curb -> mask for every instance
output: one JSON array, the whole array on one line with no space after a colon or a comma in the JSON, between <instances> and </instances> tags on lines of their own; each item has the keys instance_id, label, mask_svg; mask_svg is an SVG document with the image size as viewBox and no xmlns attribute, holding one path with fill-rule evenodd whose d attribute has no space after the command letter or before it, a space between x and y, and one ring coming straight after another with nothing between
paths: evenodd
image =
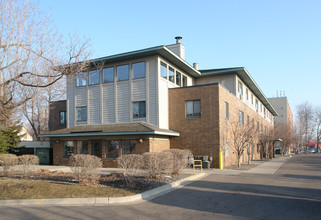
<instances>
[{"instance_id":1,"label":"curb","mask_svg":"<svg viewBox=\"0 0 321 220\"><path fill-rule=\"evenodd\" d=\"M134 203L139 203L145 201L147 201L189 184L196 180L204 177L208 175L208 173L198 173L200 174L195 174L181 180L176 181L172 183L164 185L154 189L146 191L142 193L130 196L122 197L106 197L84 198L65 198L43 199L29 199L7 200L0 200L0 207L17 206L97 206L116 205Z\"/></svg>"}]
</instances>

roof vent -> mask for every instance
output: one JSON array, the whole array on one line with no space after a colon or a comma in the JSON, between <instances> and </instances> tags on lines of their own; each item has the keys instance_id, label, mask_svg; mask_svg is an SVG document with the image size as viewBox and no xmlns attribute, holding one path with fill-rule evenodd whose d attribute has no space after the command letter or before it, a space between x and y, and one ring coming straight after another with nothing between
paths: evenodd
<instances>
[{"instance_id":1,"label":"roof vent","mask_svg":"<svg viewBox=\"0 0 321 220\"><path fill-rule=\"evenodd\" d=\"M176 41L176 44L180 44L181 42L182 37L181 36L177 36L175 37Z\"/></svg>"},{"instance_id":2,"label":"roof vent","mask_svg":"<svg viewBox=\"0 0 321 220\"><path fill-rule=\"evenodd\" d=\"M193 63L193 68L197 70L199 69L199 65L196 61L196 63Z\"/></svg>"}]
</instances>

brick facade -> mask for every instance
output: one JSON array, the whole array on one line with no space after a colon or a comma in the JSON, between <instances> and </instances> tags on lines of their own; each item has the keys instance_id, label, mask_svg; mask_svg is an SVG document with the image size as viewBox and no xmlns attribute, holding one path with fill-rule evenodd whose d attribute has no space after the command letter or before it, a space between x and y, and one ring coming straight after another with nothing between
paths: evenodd
<instances>
[{"instance_id":1,"label":"brick facade","mask_svg":"<svg viewBox=\"0 0 321 220\"><path fill-rule=\"evenodd\" d=\"M180 132L180 136L171 138L171 148L189 149L196 156L207 156L212 157L211 167L219 167L219 153L223 152L224 166L232 165L237 163L237 155L230 146L228 155L225 155L225 146L227 140L231 144L232 140L228 140L228 136L226 132L230 130L227 126L231 126L225 121L225 102L229 103L229 112L230 122L239 120L238 115L239 111L244 112L244 122L246 126L248 116L250 122L259 123L259 128L258 133L268 129L273 129L273 125L268 122L235 96L219 84L204 85L181 88L169 89L169 121L170 129ZM186 102L192 100L201 100L201 117L191 118L186 118L185 110L186 106ZM252 155L253 160L262 158L262 146L259 145L259 140L253 140L254 148ZM242 158L242 162L246 162L247 158L246 151Z\"/></svg>"},{"instance_id":2,"label":"brick facade","mask_svg":"<svg viewBox=\"0 0 321 220\"><path fill-rule=\"evenodd\" d=\"M56 101L50 102L49 107L49 131L51 131L66 128L66 123L65 125L61 125L59 121L59 116L60 112L66 112L66 100L59 100L61 101Z\"/></svg>"},{"instance_id":3,"label":"brick facade","mask_svg":"<svg viewBox=\"0 0 321 220\"><path fill-rule=\"evenodd\" d=\"M64 138L58 138L60 139L53 138L51 142L53 149L53 165L70 165L69 157L64 157L64 145L65 141L73 141L74 143L73 154L77 154L77 144L81 145L81 141L88 141L88 154L92 154L92 150L91 141L94 140L101 140L102 146L102 157L103 167L117 167L116 158L106 158L106 141L109 140L120 140L118 141L125 140L120 136L116 136L112 138L105 138L99 137L86 137ZM131 140L135 140L136 145L135 150L136 151L132 153L142 154L146 152L157 152L169 149L169 139L154 137L145 137L129 136L125 139ZM118 156L122 156L122 149L120 145L119 148Z\"/></svg>"}]
</instances>

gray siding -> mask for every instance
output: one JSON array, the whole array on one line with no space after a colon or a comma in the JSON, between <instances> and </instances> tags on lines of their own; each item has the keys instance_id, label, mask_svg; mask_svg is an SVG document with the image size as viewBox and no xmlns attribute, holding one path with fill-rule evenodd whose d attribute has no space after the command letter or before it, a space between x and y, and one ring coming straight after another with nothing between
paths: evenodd
<instances>
[{"instance_id":1,"label":"gray siding","mask_svg":"<svg viewBox=\"0 0 321 220\"><path fill-rule=\"evenodd\" d=\"M132 101L142 101L146 100L146 83L145 79L141 79L137 80L133 80L132 83Z\"/></svg>"},{"instance_id":2,"label":"gray siding","mask_svg":"<svg viewBox=\"0 0 321 220\"><path fill-rule=\"evenodd\" d=\"M103 120L102 122L103 124L114 123L116 122L115 115L115 101L114 84L112 83L108 83L110 84L104 84L102 88L102 102L101 100L102 106L102 114Z\"/></svg>"},{"instance_id":3,"label":"gray siding","mask_svg":"<svg viewBox=\"0 0 321 220\"><path fill-rule=\"evenodd\" d=\"M126 123L130 122L130 109L131 105L130 100L130 90L129 83L128 81L126 82L119 82L117 85L117 123Z\"/></svg>"},{"instance_id":4,"label":"gray siding","mask_svg":"<svg viewBox=\"0 0 321 220\"><path fill-rule=\"evenodd\" d=\"M88 88L88 105L87 109L88 111L88 119L87 119L89 124L100 124L100 99L100 89L99 85L97 86L92 86Z\"/></svg>"},{"instance_id":5,"label":"gray siding","mask_svg":"<svg viewBox=\"0 0 321 220\"><path fill-rule=\"evenodd\" d=\"M157 66L157 62L154 58L153 60L149 60L149 123L154 125L157 126L158 126L158 118L157 91L158 86L157 85L157 79L158 75Z\"/></svg>"}]
</instances>

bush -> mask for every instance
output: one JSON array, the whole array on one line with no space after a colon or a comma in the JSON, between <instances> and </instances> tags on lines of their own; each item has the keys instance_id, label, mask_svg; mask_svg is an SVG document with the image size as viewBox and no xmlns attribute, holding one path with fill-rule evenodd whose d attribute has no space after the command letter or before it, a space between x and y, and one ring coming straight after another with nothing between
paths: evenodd
<instances>
[{"instance_id":1,"label":"bush","mask_svg":"<svg viewBox=\"0 0 321 220\"><path fill-rule=\"evenodd\" d=\"M0 165L2 166L3 170L5 176L9 176L13 171L13 167L18 164L18 157L16 155L12 154L0 154Z\"/></svg>"},{"instance_id":2,"label":"bush","mask_svg":"<svg viewBox=\"0 0 321 220\"><path fill-rule=\"evenodd\" d=\"M149 173L150 177L155 178L160 178L160 179L165 175L169 175L172 173L173 167L173 154L167 151L162 151L164 152L148 152L143 154L144 164L144 169L146 169Z\"/></svg>"},{"instance_id":3,"label":"bush","mask_svg":"<svg viewBox=\"0 0 321 220\"><path fill-rule=\"evenodd\" d=\"M21 177L26 178L29 177L35 170L35 166L38 165L39 165L39 159L37 156L33 155L22 155L18 157L18 163L20 166L19 173L23 176Z\"/></svg>"},{"instance_id":4,"label":"bush","mask_svg":"<svg viewBox=\"0 0 321 220\"><path fill-rule=\"evenodd\" d=\"M192 156L191 152L188 150L175 149L171 149L166 151L166 152L170 152L173 156L173 169L171 174L174 175L179 175L181 171L189 166L190 164L189 158L193 157Z\"/></svg>"},{"instance_id":5,"label":"bush","mask_svg":"<svg viewBox=\"0 0 321 220\"><path fill-rule=\"evenodd\" d=\"M86 185L93 185L97 184L100 176L100 169L98 169L102 167L102 162L100 158L92 155L84 154L78 154L70 157L71 167L72 172L74 177L78 182L78 183Z\"/></svg>"},{"instance_id":6,"label":"bush","mask_svg":"<svg viewBox=\"0 0 321 220\"><path fill-rule=\"evenodd\" d=\"M122 155L121 157L117 158L118 167L122 169L123 169L123 173L126 183L126 184L131 185L133 182L133 177L137 175L140 168L141 169L143 166L143 157L142 155L134 154L131 154L127 155Z\"/></svg>"}]
</instances>

